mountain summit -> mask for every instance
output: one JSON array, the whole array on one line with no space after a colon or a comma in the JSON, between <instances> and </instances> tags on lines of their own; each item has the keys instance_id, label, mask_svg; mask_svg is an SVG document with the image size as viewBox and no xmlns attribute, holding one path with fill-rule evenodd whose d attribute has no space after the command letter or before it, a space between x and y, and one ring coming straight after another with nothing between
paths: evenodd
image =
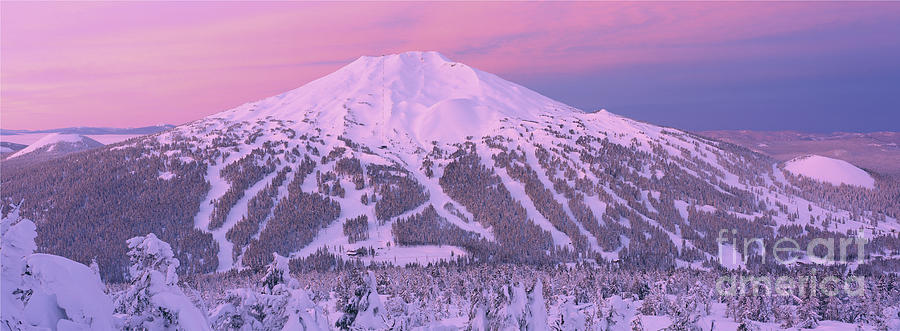
<instances>
[{"instance_id":1,"label":"mountain summit","mask_svg":"<svg viewBox=\"0 0 900 331\"><path fill-rule=\"evenodd\" d=\"M238 268L261 268L273 260L273 253L293 259L292 266L331 268L338 258L400 265L448 260L543 264L590 260L614 260L649 268L717 266L720 230L740 229L740 236L774 242L776 233L814 229L840 235L857 231L892 242L891 231L899 230L898 184L883 184L880 176L872 186L835 186L796 175L774 160L743 148L674 129L635 121L607 112L585 113L496 76L450 60L435 52L411 52L379 57L361 57L337 71L294 90L206 117L170 130L47 162L38 168L2 172L5 200L24 201L23 212L35 215L44 251L87 262L96 256L106 279L117 279L126 268L125 239L153 233L172 245L183 273L222 271ZM71 247L76 238L98 238L87 247ZM84 198L84 192L117 192Z\"/></svg>"},{"instance_id":2,"label":"mountain summit","mask_svg":"<svg viewBox=\"0 0 900 331\"><path fill-rule=\"evenodd\" d=\"M472 136L481 137L500 128L502 120L538 120L540 115L566 115L580 111L548 98L524 87L458 62L453 62L437 52L409 52L398 54L374 57L363 56L333 73L291 91L242 106L213 116L232 121L254 120L270 116L284 120L307 121L329 132L370 140L381 140L391 136L394 131L406 135L423 146L433 141L453 141L460 137Z\"/></svg>"}]
</instances>

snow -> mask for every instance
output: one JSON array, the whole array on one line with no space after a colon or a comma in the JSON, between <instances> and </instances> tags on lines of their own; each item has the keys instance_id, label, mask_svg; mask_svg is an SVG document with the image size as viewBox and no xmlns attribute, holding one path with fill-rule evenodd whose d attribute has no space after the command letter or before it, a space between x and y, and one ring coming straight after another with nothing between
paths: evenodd
<instances>
[{"instance_id":1,"label":"snow","mask_svg":"<svg viewBox=\"0 0 900 331\"><path fill-rule=\"evenodd\" d=\"M30 301L26 308L26 315L32 312L40 316L42 312L59 310L64 313L64 317L53 321L52 325L57 325L63 320L69 320L78 324L89 325L92 330L107 330L112 328L112 301L104 294L105 287L98 274L94 273L89 267L74 261L58 256L46 254L32 254L26 260L32 271L32 275L37 281L39 285L39 290L35 290L36 293L45 293L42 306Z\"/></svg>"},{"instance_id":2,"label":"snow","mask_svg":"<svg viewBox=\"0 0 900 331\"><path fill-rule=\"evenodd\" d=\"M178 285L178 277L176 270L180 263L174 256L171 246L151 233L145 236L140 236L132 238L127 241L129 248L128 255L131 261L129 272L131 276L131 287L120 295L116 301L117 311L127 315L126 328L145 329L157 329L164 326L174 325L178 328L188 330L210 330L206 314L195 306Z\"/></svg>"},{"instance_id":3,"label":"snow","mask_svg":"<svg viewBox=\"0 0 900 331\"><path fill-rule=\"evenodd\" d=\"M48 151L53 151L60 144L82 144L88 146L100 144L97 142L84 136L76 134L71 134L51 133L39 139L23 149L9 156L9 159L19 157L23 155L28 154L43 148L49 146Z\"/></svg>"},{"instance_id":4,"label":"snow","mask_svg":"<svg viewBox=\"0 0 900 331\"><path fill-rule=\"evenodd\" d=\"M36 227L30 220L19 217L17 208L2 219L2 250L2 273L0 289L2 300L2 321L5 326L23 327L24 329L79 330L113 330L112 307L111 301L104 292L105 286L101 281L99 275L87 266L59 256L44 254L32 254L35 249ZM23 300L14 291L22 291L31 294L27 300Z\"/></svg>"},{"instance_id":5,"label":"snow","mask_svg":"<svg viewBox=\"0 0 900 331\"><path fill-rule=\"evenodd\" d=\"M199 310L184 294L179 291L163 290L152 289L151 291L160 291L151 296L151 303L156 306L165 308L169 311L177 315L178 324L185 330L210 330L206 315Z\"/></svg>"},{"instance_id":6,"label":"snow","mask_svg":"<svg viewBox=\"0 0 900 331\"><path fill-rule=\"evenodd\" d=\"M430 146L431 141L457 141L466 136L480 137L490 134L501 126L501 118L537 120L540 114L551 113L571 114L579 111L518 85L460 63L453 62L436 52L408 52L399 54L376 57L362 57L335 72L289 92L245 105L211 116L234 122L246 121L250 122L269 116L276 118L301 122L305 119L327 131L349 132L356 139L387 144L391 138L411 140L421 146Z\"/></svg>"},{"instance_id":7,"label":"snow","mask_svg":"<svg viewBox=\"0 0 900 331\"><path fill-rule=\"evenodd\" d=\"M66 134L52 133L54 134L49 134L31 144L25 148L15 153L9 157L10 159L24 155L35 151L43 147L63 142L70 143L78 143L83 141L83 136L75 134Z\"/></svg>"},{"instance_id":8,"label":"snow","mask_svg":"<svg viewBox=\"0 0 900 331\"><path fill-rule=\"evenodd\" d=\"M793 174L807 177L836 185L845 184L858 186L870 189L874 188L875 181L873 177L863 170L845 161L817 155L809 155L795 158L785 163L785 169Z\"/></svg>"}]
</instances>

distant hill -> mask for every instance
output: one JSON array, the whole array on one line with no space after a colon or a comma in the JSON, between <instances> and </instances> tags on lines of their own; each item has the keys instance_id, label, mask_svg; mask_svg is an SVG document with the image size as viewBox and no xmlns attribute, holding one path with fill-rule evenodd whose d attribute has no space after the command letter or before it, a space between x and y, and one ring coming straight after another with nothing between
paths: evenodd
<instances>
[{"instance_id":1,"label":"distant hill","mask_svg":"<svg viewBox=\"0 0 900 331\"><path fill-rule=\"evenodd\" d=\"M900 132L849 133L845 132L823 133L805 133L790 131L760 131L738 130L723 130L697 132L701 135L736 144L770 156L778 161L788 161L800 156L814 154L846 161L858 167L885 174L900 175Z\"/></svg>"},{"instance_id":2,"label":"distant hill","mask_svg":"<svg viewBox=\"0 0 900 331\"><path fill-rule=\"evenodd\" d=\"M0 142L0 157L4 156L8 154L13 153L19 150L23 149L27 147L27 146L28 145L9 142Z\"/></svg>"},{"instance_id":3,"label":"distant hill","mask_svg":"<svg viewBox=\"0 0 900 331\"><path fill-rule=\"evenodd\" d=\"M17 135L24 134L47 133L59 133L85 135L105 135L109 134L124 135L140 135L151 134L167 130L175 127L174 125L166 124L161 125L140 127L134 128L119 128L97 127L74 127L39 130L18 130L0 129L0 135Z\"/></svg>"},{"instance_id":4,"label":"distant hill","mask_svg":"<svg viewBox=\"0 0 900 331\"><path fill-rule=\"evenodd\" d=\"M74 134L51 133L26 147L19 150L7 157L7 160L13 159L20 160L28 159L29 160L44 160L64 156L73 153L92 149L104 146L105 145L95 140L82 135Z\"/></svg>"}]
</instances>

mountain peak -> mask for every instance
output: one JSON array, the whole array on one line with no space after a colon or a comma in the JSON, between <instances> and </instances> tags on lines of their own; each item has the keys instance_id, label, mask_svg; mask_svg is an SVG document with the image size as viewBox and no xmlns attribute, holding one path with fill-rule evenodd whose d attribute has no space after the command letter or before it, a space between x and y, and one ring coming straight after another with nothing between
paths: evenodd
<instances>
[{"instance_id":1,"label":"mountain peak","mask_svg":"<svg viewBox=\"0 0 900 331\"><path fill-rule=\"evenodd\" d=\"M425 62L454 62L442 54L436 51L408 51L406 52L391 54L386 54L378 56L362 56L347 66L350 66L361 63L369 63L372 61L397 61L415 59Z\"/></svg>"},{"instance_id":2,"label":"mountain peak","mask_svg":"<svg viewBox=\"0 0 900 331\"><path fill-rule=\"evenodd\" d=\"M435 141L459 141L468 136L484 137L499 128L504 119L535 120L542 114L554 116L560 112L568 114L581 111L546 97L525 87L505 80L497 76L451 60L437 52L420 52L416 51L382 56L364 56L330 74L289 92L238 107L211 117L237 121L253 121L268 117L309 123L332 134L364 139L388 140L393 136L406 137L423 146Z\"/></svg>"}]
</instances>

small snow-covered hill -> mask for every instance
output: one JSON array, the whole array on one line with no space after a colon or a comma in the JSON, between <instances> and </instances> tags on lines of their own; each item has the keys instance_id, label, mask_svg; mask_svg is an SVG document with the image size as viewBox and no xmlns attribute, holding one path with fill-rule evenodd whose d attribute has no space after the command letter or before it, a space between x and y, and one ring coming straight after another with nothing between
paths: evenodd
<instances>
[{"instance_id":1,"label":"small snow-covered hill","mask_svg":"<svg viewBox=\"0 0 900 331\"><path fill-rule=\"evenodd\" d=\"M40 158L54 157L104 146L103 144L82 135L74 134L51 133L9 156L8 159L20 158L25 156L33 158L42 157Z\"/></svg>"},{"instance_id":2,"label":"small snow-covered hill","mask_svg":"<svg viewBox=\"0 0 900 331\"><path fill-rule=\"evenodd\" d=\"M795 158L785 163L785 169L797 175L801 175L809 178L837 185L845 184L858 186L871 189L875 187L875 179L867 172L845 161L817 155L809 155Z\"/></svg>"},{"instance_id":3,"label":"small snow-covered hill","mask_svg":"<svg viewBox=\"0 0 900 331\"><path fill-rule=\"evenodd\" d=\"M6 155L14 153L19 150L23 149L28 146L26 145L9 142L2 141L1 143L0 141L0 157L6 156Z\"/></svg>"},{"instance_id":4,"label":"small snow-covered hill","mask_svg":"<svg viewBox=\"0 0 900 331\"><path fill-rule=\"evenodd\" d=\"M616 260L650 268L701 267L717 263L720 229L733 229L744 237L774 239L777 233L805 234L808 226L840 234L859 231L876 238L900 229L900 207L895 198L900 185L876 182L874 190L799 181L774 160L747 149L675 129L635 121L603 110L590 113L565 105L497 76L451 60L435 52L410 52L377 57L362 57L331 74L290 91L239 106L157 134L134 139L46 164L42 169L4 175L4 199L26 200L22 209L36 213L46 226L44 242L49 252L84 261L97 256L105 275L113 277L127 265L120 242L152 231L171 244L182 263L181 272L205 272L265 266L275 253L298 260L333 261L329 254L366 263L381 262L399 265L457 259L521 263L545 263L589 259ZM69 241L103 232L96 245L75 251ZM46 200L82 202L84 193L98 190L117 194L90 196L89 203L53 204ZM68 183L52 190L41 182Z\"/></svg>"}]
</instances>

